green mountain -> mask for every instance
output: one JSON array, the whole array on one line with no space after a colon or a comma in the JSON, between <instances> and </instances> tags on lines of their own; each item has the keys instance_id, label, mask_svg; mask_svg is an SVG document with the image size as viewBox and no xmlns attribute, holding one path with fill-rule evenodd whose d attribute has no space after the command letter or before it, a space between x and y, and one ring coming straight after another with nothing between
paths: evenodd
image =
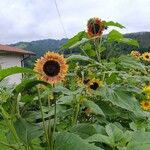
<instances>
[{"instance_id":1,"label":"green mountain","mask_svg":"<svg viewBox=\"0 0 150 150\"><path fill-rule=\"evenodd\" d=\"M33 66L30 64L33 64L33 61L41 56L46 52L49 50L58 52L59 51L59 47L67 41L69 39L54 40L56 39L43 39L45 40L40 40L29 42L21 42L13 44L10 45L13 46L21 48L36 53L36 56L31 58L27 59L25 63L26 66ZM123 36L130 38L135 39L139 42L140 48L139 46L138 50L141 52L150 52L150 32L136 32L138 33L132 33L126 34ZM112 55L117 55L117 53L119 54L124 53L128 53L133 49L137 49L134 47L125 45L121 45L120 50L117 52L113 52L116 53ZM78 51L76 48L75 52Z\"/></svg>"}]
</instances>

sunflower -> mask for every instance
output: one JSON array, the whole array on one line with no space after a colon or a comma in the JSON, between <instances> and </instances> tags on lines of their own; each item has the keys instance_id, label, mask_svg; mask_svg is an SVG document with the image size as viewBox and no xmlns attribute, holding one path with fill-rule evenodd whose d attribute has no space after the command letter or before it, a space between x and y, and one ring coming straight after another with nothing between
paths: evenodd
<instances>
[{"instance_id":1,"label":"sunflower","mask_svg":"<svg viewBox=\"0 0 150 150\"><path fill-rule=\"evenodd\" d=\"M150 85L148 85L144 87L143 90L145 92L150 92Z\"/></svg>"},{"instance_id":2,"label":"sunflower","mask_svg":"<svg viewBox=\"0 0 150 150\"><path fill-rule=\"evenodd\" d=\"M88 92L91 92L93 89L94 91L98 89L98 88L103 86L103 81L101 81L97 79L92 79L94 80L89 81L87 88Z\"/></svg>"},{"instance_id":3,"label":"sunflower","mask_svg":"<svg viewBox=\"0 0 150 150\"><path fill-rule=\"evenodd\" d=\"M148 85L143 88L143 92L144 92L147 99L150 99L150 85Z\"/></svg>"},{"instance_id":4,"label":"sunflower","mask_svg":"<svg viewBox=\"0 0 150 150\"><path fill-rule=\"evenodd\" d=\"M146 100L142 100L140 103L142 109L145 110L150 110L150 101Z\"/></svg>"},{"instance_id":5,"label":"sunflower","mask_svg":"<svg viewBox=\"0 0 150 150\"><path fill-rule=\"evenodd\" d=\"M37 60L35 64L34 71L38 73L38 79L42 80L53 85L54 84L62 80L64 80L65 75L66 76L68 68L68 64L67 66L66 61L63 55L57 54L59 53L49 52L51 51L47 52L44 56Z\"/></svg>"},{"instance_id":6,"label":"sunflower","mask_svg":"<svg viewBox=\"0 0 150 150\"><path fill-rule=\"evenodd\" d=\"M146 61L150 61L150 53L148 52L146 52L142 54L143 59Z\"/></svg>"},{"instance_id":7,"label":"sunflower","mask_svg":"<svg viewBox=\"0 0 150 150\"><path fill-rule=\"evenodd\" d=\"M141 53L138 51L131 51L130 55L135 58L138 59L141 57Z\"/></svg>"},{"instance_id":8,"label":"sunflower","mask_svg":"<svg viewBox=\"0 0 150 150\"><path fill-rule=\"evenodd\" d=\"M87 27L87 32L89 37L93 37L102 35L103 31L105 28L103 21L100 20L102 19L97 18L93 17L95 18L91 18L88 20Z\"/></svg>"}]
</instances>

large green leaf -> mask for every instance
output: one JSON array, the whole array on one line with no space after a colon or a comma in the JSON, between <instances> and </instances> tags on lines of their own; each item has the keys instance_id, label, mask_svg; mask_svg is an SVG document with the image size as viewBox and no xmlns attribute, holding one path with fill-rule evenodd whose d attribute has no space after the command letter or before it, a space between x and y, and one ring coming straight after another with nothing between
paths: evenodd
<instances>
[{"instance_id":1,"label":"large green leaf","mask_svg":"<svg viewBox=\"0 0 150 150\"><path fill-rule=\"evenodd\" d=\"M130 38L122 38L117 40L118 42L130 45L134 46L139 47L139 45L138 41Z\"/></svg>"},{"instance_id":2,"label":"large green leaf","mask_svg":"<svg viewBox=\"0 0 150 150\"><path fill-rule=\"evenodd\" d=\"M132 39L128 38L124 38L122 34L116 30L112 30L108 35L108 41L111 42L115 42L113 41L126 44L139 47L139 45L137 41L137 40Z\"/></svg>"},{"instance_id":3,"label":"large green leaf","mask_svg":"<svg viewBox=\"0 0 150 150\"><path fill-rule=\"evenodd\" d=\"M89 41L90 40L86 38L82 38L82 39L71 46L68 48L70 49L78 47L83 44Z\"/></svg>"},{"instance_id":4,"label":"large green leaf","mask_svg":"<svg viewBox=\"0 0 150 150\"><path fill-rule=\"evenodd\" d=\"M67 61L78 60L87 61L91 61L91 59L89 57L80 55L72 55L68 57L67 60Z\"/></svg>"},{"instance_id":5,"label":"large green leaf","mask_svg":"<svg viewBox=\"0 0 150 150\"><path fill-rule=\"evenodd\" d=\"M133 135L132 139L131 140L127 146L127 150L150 150L150 132L135 132Z\"/></svg>"},{"instance_id":6,"label":"large green leaf","mask_svg":"<svg viewBox=\"0 0 150 150\"><path fill-rule=\"evenodd\" d=\"M112 30L108 35L108 39L110 42L117 41L118 41L118 40L123 38L123 35L119 32L116 30Z\"/></svg>"},{"instance_id":7,"label":"large green leaf","mask_svg":"<svg viewBox=\"0 0 150 150\"><path fill-rule=\"evenodd\" d=\"M32 69L20 67L15 66L15 67L8 68L6 69L0 70L0 81L4 79L5 77L15 74L21 73L25 73L34 74L35 73Z\"/></svg>"},{"instance_id":8,"label":"large green leaf","mask_svg":"<svg viewBox=\"0 0 150 150\"><path fill-rule=\"evenodd\" d=\"M146 71L145 67L142 63L137 60L132 58L133 57L127 56L123 56L119 57L119 65L121 65L125 68L126 68L130 69L128 68L140 70L141 71L145 73Z\"/></svg>"},{"instance_id":9,"label":"large green leaf","mask_svg":"<svg viewBox=\"0 0 150 150\"><path fill-rule=\"evenodd\" d=\"M86 138L87 142L97 142L104 143L112 147L114 146L114 142L112 141L111 141L110 137L102 134L95 134L93 135L87 139Z\"/></svg>"},{"instance_id":10,"label":"large green leaf","mask_svg":"<svg viewBox=\"0 0 150 150\"><path fill-rule=\"evenodd\" d=\"M97 133L95 126L91 125L93 124L85 123L81 123L83 124L79 124L72 127L69 131L73 133L78 134L81 138L85 139L89 137L89 136L93 136L92 135Z\"/></svg>"},{"instance_id":11,"label":"large green leaf","mask_svg":"<svg viewBox=\"0 0 150 150\"><path fill-rule=\"evenodd\" d=\"M18 136L22 142L26 145L30 144L33 139L37 138L43 134L43 130L38 126L34 124L32 124L28 122L24 119L23 118L19 118L14 124L14 126L16 130Z\"/></svg>"},{"instance_id":12,"label":"large green leaf","mask_svg":"<svg viewBox=\"0 0 150 150\"><path fill-rule=\"evenodd\" d=\"M72 38L67 41L66 43L61 46L61 49L67 49L73 45L77 42L81 40L82 38L86 38L86 32L84 31L82 31L80 32Z\"/></svg>"},{"instance_id":13,"label":"large green leaf","mask_svg":"<svg viewBox=\"0 0 150 150\"><path fill-rule=\"evenodd\" d=\"M125 90L125 87L117 86L113 86L114 85L110 86L106 86L101 89L101 93L100 93L103 99L107 101L109 101L113 104L121 108L125 109L129 111L134 112L134 114L140 117L145 116L149 116L150 114L150 113L143 112L140 108L139 104L138 102L132 94Z\"/></svg>"},{"instance_id":14,"label":"large green leaf","mask_svg":"<svg viewBox=\"0 0 150 150\"><path fill-rule=\"evenodd\" d=\"M103 150L102 148L94 146L93 144L90 144L86 141L82 139L77 135L72 133L64 132L65 133L61 133L56 136L55 141L54 150L82 150L80 149L85 150Z\"/></svg>"},{"instance_id":15,"label":"large green leaf","mask_svg":"<svg viewBox=\"0 0 150 150\"><path fill-rule=\"evenodd\" d=\"M113 26L118 27L122 29L122 28L126 28L124 26L117 22L109 21L108 22L104 21L103 24L104 22L104 26L108 27L106 26Z\"/></svg>"},{"instance_id":16,"label":"large green leaf","mask_svg":"<svg viewBox=\"0 0 150 150\"><path fill-rule=\"evenodd\" d=\"M46 83L46 82L34 79L30 79L28 80L24 80L23 82L16 86L15 91L18 93L28 89L30 89L36 85L41 84L47 85L49 83ZM50 88L50 85L49 86Z\"/></svg>"},{"instance_id":17,"label":"large green leaf","mask_svg":"<svg viewBox=\"0 0 150 150\"><path fill-rule=\"evenodd\" d=\"M94 102L90 100L85 100L83 103L83 105L91 109L92 113L99 115L101 115L105 116L101 108Z\"/></svg>"},{"instance_id":18,"label":"large green leaf","mask_svg":"<svg viewBox=\"0 0 150 150\"><path fill-rule=\"evenodd\" d=\"M114 144L116 142L118 142L122 139L123 135L123 131L120 129L115 125L111 123L111 124L106 125L106 131L109 137L110 137L113 142L114 140Z\"/></svg>"}]
</instances>

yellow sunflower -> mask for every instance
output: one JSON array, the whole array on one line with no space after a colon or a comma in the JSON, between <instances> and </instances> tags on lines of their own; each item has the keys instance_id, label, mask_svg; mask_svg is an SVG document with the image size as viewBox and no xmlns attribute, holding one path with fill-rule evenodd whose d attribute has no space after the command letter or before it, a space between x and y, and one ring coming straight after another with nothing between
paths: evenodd
<instances>
[{"instance_id":1,"label":"yellow sunflower","mask_svg":"<svg viewBox=\"0 0 150 150\"><path fill-rule=\"evenodd\" d=\"M90 92L93 90L94 90L94 91L98 89L98 88L103 86L103 81L97 80L99 79L94 79L90 81L89 82L87 86L87 91Z\"/></svg>"},{"instance_id":2,"label":"yellow sunflower","mask_svg":"<svg viewBox=\"0 0 150 150\"><path fill-rule=\"evenodd\" d=\"M150 85L148 85L144 87L143 90L145 92L150 92Z\"/></svg>"},{"instance_id":3,"label":"yellow sunflower","mask_svg":"<svg viewBox=\"0 0 150 150\"><path fill-rule=\"evenodd\" d=\"M97 18L93 17L95 18L91 18L88 20L87 27L87 32L89 37L93 37L102 35L104 29L105 29L103 21L100 20L102 19Z\"/></svg>"},{"instance_id":4,"label":"yellow sunflower","mask_svg":"<svg viewBox=\"0 0 150 150\"><path fill-rule=\"evenodd\" d=\"M35 64L34 71L38 73L38 79L42 80L53 85L54 84L62 80L64 80L65 77L67 73L68 68L68 64L67 66L66 61L63 55L57 54L59 53L49 52L51 51L47 52L44 56L37 60Z\"/></svg>"},{"instance_id":5,"label":"yellow sunflower","mask_svg":"<svg viewBox=\"0 0 150 150\"><path fill-rule=\"evenodd\" d=\"M148 52L146 52L142 54L143 59L146 61L150 61L150 53Z\"/></svg>"},{"instance_id":6,"label":"yellow sunflower","mask_svg":"<svg viewBox=\"0 0 150 150\"><path fill-rule=\"evenodd\" d=\"M145 110L150 110L150 101L146 100L142 100L140 103L142 109Z\"/></svg>"},{"instance_id":7,"label":"yellow sunflower","mask_svg":"<svg viewBox=\"0 0 150 150\"><path fill-rule=\"evenodd\" d=\"M145 95L147 99L150 99L150 85L148 85L144 87L143 90L143 92L147 95Z\"/></svg>"},{"instance_id":8,"label":"yellow sunflower","mask_svg":"<svg viewBox=\"0 0 150 150\"><path fill-rule=\"evenodd\" d=\"M141 53L138 51L131 51L130 55L135 58L138 59L141 57Z\"/></svg>"}]
</instances>

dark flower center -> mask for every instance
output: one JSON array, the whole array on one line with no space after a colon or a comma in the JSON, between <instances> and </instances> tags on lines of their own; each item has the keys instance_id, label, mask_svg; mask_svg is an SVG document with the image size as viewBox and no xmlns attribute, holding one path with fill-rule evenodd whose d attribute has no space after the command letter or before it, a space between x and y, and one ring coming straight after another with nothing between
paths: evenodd
<instances>
[{"instance_id":1,"label":"dark flower center","mask_svg":"<svg viewBox=\"0 0 150 150\"><path fill-rule=\"evenodd\" d=\"M143 104L147 107L150 105L148 104L150 103L146 102Z\"/></svg>"},{"instance_id":2,"label":"dark flower center","mask_svg":"<svg viewBox=\"0 0 150 150\"><path fill-rule=\"evenodd\" d=\"M91 80L87 79L86 79L82 82L85 84L86 84Z\"/></svg>"},{"instance_id":3,"label":"dark flower center","mask_svg":"<svg viewBox=\"0 0 150 150\"><path fill-rule=\"evenodd\" d=\"M51 61L48 61L44 64L43 69L43 70L47 76L53 76L51 77L58 75L58 74L60 71L60 66L58 62L53 60L49 60Z\"/></svg>"},{"instance_id":4,"label":"dark flower center","mask_svg":"<svg viewBox=\"0 0 150 150\"><path fill-rule=\"evenodd\" d=\"M98 24L92 24L92 26L91 30L93 34L97 34L98 33L100 29L100 25Z\"/></svg>"},{"instance_id":5,"label":"dark flower center","mask_svg":"<svg viewBox=\"0 0 150 150\"><path fill-rule=\"evenodd\" d=\"M147 55L144 57L149 58L149 56Z\"/></svg>"},{"instance_id":6,"label":"dark flower center","mask_svg":"<svg viewBox=\"0 0 150 150\"><path fill-rule=\"evenodd\" d=\"M93 82L92 86L91 84L90 87L91 89L96 90L99 86L100 85L96 82Z\"/></svg>"}]
</instances>

